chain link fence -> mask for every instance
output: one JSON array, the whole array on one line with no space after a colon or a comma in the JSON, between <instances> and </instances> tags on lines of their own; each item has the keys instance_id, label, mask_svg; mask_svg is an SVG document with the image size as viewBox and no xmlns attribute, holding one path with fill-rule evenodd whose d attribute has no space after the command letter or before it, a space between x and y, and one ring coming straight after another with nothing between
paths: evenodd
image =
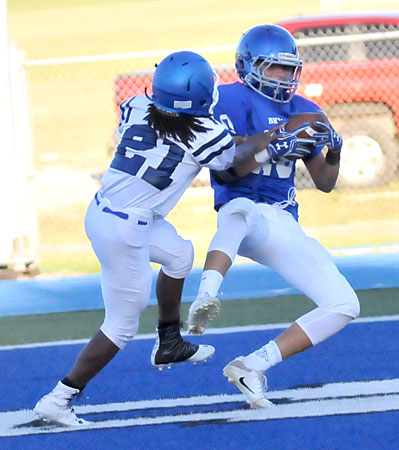
<instances>
[{"instance_id":1,"label":"chain link fence","mask_svg":"<svg viewBox=\"0 0 399 450\"><path fill-rule=\"evenodd\" d=\"M316 191L302 164L297 171L298 200L300 205L300 220L305 229L329 248L399 243L399 137L399 25L370 26L324 27L295 33L304 65L299 93L317 102L327 113L334 126L344 137L342 167L337 189L328 195ZM154 64L165 56L160 52L143 52L133 54L25 61L29 87L34 140L35 194L39 228L38 264L41 272L82 273L98 271L99 267L85 235L83 224L85 209L98 188L101 176L110 162L117 142L118 105L126 98L143 93L150 85ZM216 225L216 214L212 213L212 196L207 174L204 169L169 218L183 236L192 239L196 250L195 264L201 265ZM222 47L195 49L208 58L219 73L221 84L237 80L233 65L225 62L234 60L235 45Z\"/></svg>"}]
</instances>

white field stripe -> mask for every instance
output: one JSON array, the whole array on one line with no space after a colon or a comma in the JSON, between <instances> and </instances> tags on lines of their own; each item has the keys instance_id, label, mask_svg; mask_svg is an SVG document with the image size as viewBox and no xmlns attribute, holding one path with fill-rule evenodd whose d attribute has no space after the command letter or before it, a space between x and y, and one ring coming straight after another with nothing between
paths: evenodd
<instances>
[{"instance_id":1,"label":"white field stripe","mask_svg":"<svg viewBox=\"0 0 399 450\"><path fill-rule=\"evenodd\" d=\"M78 428L74 427L41 427L35 428L28 426L17 428L12 428L36 419L32 410L13 411L0 413L0 437L47 433L56 433L74 431L162 424L224 420L228 422L240 422L291 418L310 417L390 411L399 410L399 378L390 380L377 380L362 382L334 383L315 388L307 388L284 390L271 392L268 397L272 400L282 399L289 402L284 404L278 404L271 408L260 410L244 409L246 410L217 411L217 405L223 403L244 402L244 395L232 395L199 396L184 398L154 400L96 405L85 405L74 408L79 415L92 413L117 412L143 410L143 417L125 419L96 421ZM196 406L215 405L216 411L170 415L159 415L155 417L145 417L146 409L156 409Z\"/></svg>"},{"instance_id":2,"label":"white field stripe","mask_svg":"<svg viewBox=\"0 0 399 450\"><path fill-rule=\"evenodd\" d=\"M292 323L276 323L278 324L254 325L218 328L209 328L204 335L204 337L214 334L223 334L245 332L258 331L288 328ZM91 339L80 339L78 340L66 340L25 344L0 346L0 351L7 350L24 349L45 347L69 345L86 344ZM399 315L392 315L388 316L382 316L358 318L352 321L349 325L356 323L388 322L391 321L399 321ZM134 340L156 339L156 333L148 333L135 336ZM182 336L189 336L188 332L181 332Z\"/></svg>"}]
</instances>

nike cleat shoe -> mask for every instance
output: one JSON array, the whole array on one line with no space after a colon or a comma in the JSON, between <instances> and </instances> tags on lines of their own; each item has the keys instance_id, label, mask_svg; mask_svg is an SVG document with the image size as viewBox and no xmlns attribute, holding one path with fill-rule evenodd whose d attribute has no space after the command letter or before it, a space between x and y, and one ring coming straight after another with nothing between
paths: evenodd
<instances>
[{"instance_id":1,"label":"nike cleat shoe","mask_svg":"<svg viewBox=\"0 0 399 450\"><path fill-rule=\"evenodd\" d=\"M187 321L189 333L193 335L202 335L205 331L208 321L212 320L218 316L220 309L220 301L215 297L206 296L201 298L196 299L191 305L189 309L188 321Z\"/></svg>"},{"instance_id":2,"label":"nike cleat shoe","mask_svg":"<svg viewBox=\"0 0 399 450\"><path fill-rule=\"evenodd\" d=\"M258 371L247 368L242 362L243 358L242 356L237 358L225 366L223 370L223 375L228 378L229 382L236 385L239 390L245 395L247 403L253 408L267 408L273 406L273 403L266 399L267 383L266 377L262 371Z\"/></svg>"},{"instance_id":3,"label":"nike cleat shoe","mask_svg":"<svg viewBox=\"0 0 399 450\"><path fill-rule=\"evenodd\" d=\"M180 334L180 324L173 324L167 327L159 329L157 327L158 335L151 356L151 362L153 366L157 367L161 370L165 367L170 369L172 364L183 362L191 362L195 364L202 361L205 362L215 354L215 347L208 345L198 345L185 341Z\"/></svg>"},{"instance_id":4,"label":"nike cleat shoe","mask_svg":"<svg viewBox=\"0 0 399 450\"><path fill-rule=\"evenodd\" d=\"M77 395L80 391L65 385L60 381L51 392L40 399L34 409L35 414L46 423L55 425L68 426L76 426L78 427L89 423L91 423L83 419L77 417L73 409L70 405L72 398Z\"/></svg>"}]
</instances>

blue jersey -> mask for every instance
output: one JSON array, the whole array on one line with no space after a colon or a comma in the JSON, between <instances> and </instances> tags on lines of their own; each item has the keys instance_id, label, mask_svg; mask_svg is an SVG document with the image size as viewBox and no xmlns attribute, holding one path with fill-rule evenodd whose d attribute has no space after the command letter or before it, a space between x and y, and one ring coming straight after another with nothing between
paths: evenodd
<instances>
[{"instance_id":1,"label":"blue jersey","mask_svg":"<svg viewBox=\"0 0 399 450\"><path fill-rule=\"evenodd\" d=\"M320 108L317 104L299 95L295 95L289 103L277 103L262 96L258 93L240 82L219 86L219 100L215 107L214 117L224 123L232 134L241 136L254 134L266 131L282 123L286 122L289 117L298 114L308 112L319 112ZM280 204L298 220L298 206L295 200L295 189L294 182L296 162L282 158L276 163L268 161L248 175L234 182L223 185L217 184L211 175L211 184L214 190L215 200L215 208L218 209L228 201L238 197L245 197L257 202L272 204ZM304 160L310 160L321 151L322 147L315 147Z\"/></svg>"}]
</instances>

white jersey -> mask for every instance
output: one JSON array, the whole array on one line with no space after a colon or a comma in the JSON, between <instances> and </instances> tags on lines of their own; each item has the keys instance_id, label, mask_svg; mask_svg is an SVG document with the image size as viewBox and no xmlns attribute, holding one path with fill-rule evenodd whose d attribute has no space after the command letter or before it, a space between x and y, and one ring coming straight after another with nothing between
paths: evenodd
<instances>
[{"instance_id":1,"label":"white jersey","mask_svg":"<svg viewBox=\"0 0 399 450\"><path fill-rule=\"evenodd\" d=\"M191 148L171 138L159 139L145 118L151 101L147 96L141 95L127 100L121 104L121 118L119 126L120 141L110 167L102 179L101 195L109 200L113 206L123 209L130 207L135 207L153 211L157 215L165 217L175 205L201 169L205 167L215 170L223 170L232 166L235 150L235 144L227 130L221 123L210 117L199 118L202 125L210 130L205 132L196 132L194 141L190 142Z\"/></svg>"}]
</instances>

